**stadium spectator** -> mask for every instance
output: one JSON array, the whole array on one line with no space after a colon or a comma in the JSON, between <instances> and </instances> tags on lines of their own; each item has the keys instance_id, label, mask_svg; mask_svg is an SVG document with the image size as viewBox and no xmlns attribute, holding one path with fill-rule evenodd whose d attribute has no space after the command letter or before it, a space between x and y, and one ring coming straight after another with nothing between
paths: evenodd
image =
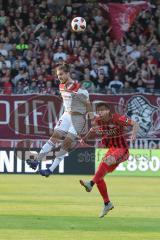
<instances>
[{"instance_id":1,"label":"stadium spectator","mask_svg":"<svg viewBox=\"0 0 160 240\"><path fill-rule=\"evenodd\" d=\"M81 82L81 86L86 89L87 89L88 92L91 93L95 92L95 86L93 82L91 81L90 76L89 74L85 74L84 76L84 80Z\"/></svg>"},{"instance_id":2,"label":"stadium spectator","mask_svg":"<svg viewBox=\"0 0 160 240\"><path fill-rule=\"evenodd\" d=\"M65 62L67 59L67 55L63 50L62 46L60 44L57 50L54 54L53 57L53 59L56 63L59 59L63 59Z\"/></svg>"},{"instance_id":3,"label":"stadium spectator","mask_svg":"<svg viewBox=\"0 0 160 240\"><path fill-rule=\"evenodd\" d=\"M121 82L118 75L115 75L114 81L113 79L110 83L109 82L108 88L112 89L114 93L116 93L121 89L122 89L124 85L122 81Z\"/></svg>"},{"instance_id":4,"label":"stadium spectator","mask_svg":"<svg viewBox=\"0 0 160 240\"><path fill-rule=\"evenodd\" d=\"M103 92L104 93L123 91L129 92L134 91L159 91L159 80L160 54L160 3L155 1L156 7L139 15L135 22L125 36L122 42L118 42L112 39L110 33L111 28L107 19L103 16L102 11L97 4L84 4L80 3L72 4L71 1L64 1L64 6L58 2L56 3L51 0L35 1L18 0L20 1L9 1L7 5L4 4L0 12L0 92L6 93L6 87L13 93L20 93L24 89L20 89L20 85L25 87L25 92L43 92L57 94L57 90L58 84L55 80L54 68L63 61L66 61L72 65L71 69L73 77L87 87L91 84L91 87L89 91ZM79 15L84 17L87 21L87 29L83 34L72 32L70 26L71 19ZM4 77L3 69L10 69L9 79L4 81ZM43 84L39 84L39 77L43 79ZM114 80L116 80L116 88L114 87ZM90 84L83 84L88 80ZM109 90L107 86L113 86ZM1 88L5 87L5 91Z\"/></svg>"}]
</instances>

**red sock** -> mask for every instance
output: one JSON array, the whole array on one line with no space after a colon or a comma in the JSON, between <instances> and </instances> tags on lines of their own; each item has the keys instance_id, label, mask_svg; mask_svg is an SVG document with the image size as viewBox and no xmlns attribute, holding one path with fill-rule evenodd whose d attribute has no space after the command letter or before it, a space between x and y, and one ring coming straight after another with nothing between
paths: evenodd
<instances>
[{"instance_id":1,"label":"red sock","mask_svg":"<svg viewBox=\"0 0 160 240\"><path fill-rule=\"evenodd\" d=\"M97 187L104 201L104 203L106 203L110 201L109 198L107 190L107 187L105 182L102 178L98 183L97 181Z\"/></svg>"},{"instance_id":2,"label":"red sock","mask_svg":"<svg viewBox=\"0 0 160 240\"><path fill-rule=\"evenodd\" d=\"M95 174L92 180L94 183L98 183L106 174L108 171L108 165L104 162L102 161L99 166L98 169Z\"/></svg>"}]
</instances>

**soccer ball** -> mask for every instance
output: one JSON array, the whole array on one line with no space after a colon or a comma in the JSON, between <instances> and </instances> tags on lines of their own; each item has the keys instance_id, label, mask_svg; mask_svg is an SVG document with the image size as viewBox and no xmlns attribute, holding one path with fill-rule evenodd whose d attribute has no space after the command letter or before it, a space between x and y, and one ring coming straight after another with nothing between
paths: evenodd
<instances>
[{"instance_id":1,"label":"soccer ball","mask_svg":"<svg viewBox=\"0 0 160 240\"><path fill-rule=\"evenodd\" d=\"M72 30L76 32L81 32L85 31L86 27L86 22L84 18L80 17L77 17L73 19L71 23Z\"/></svg>"}]
</instances>

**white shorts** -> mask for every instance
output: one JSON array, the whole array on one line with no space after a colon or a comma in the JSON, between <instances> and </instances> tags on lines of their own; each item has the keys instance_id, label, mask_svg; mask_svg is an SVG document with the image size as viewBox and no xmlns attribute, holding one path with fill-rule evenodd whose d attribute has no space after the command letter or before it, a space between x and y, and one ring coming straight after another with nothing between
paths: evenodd
<instances>
[{"instance_id":1,"label":"white shorts","mask_svg":"<svg viewBox=\"0 0 160 240\"><path fill-rule=\"evenodd\" d=\"M64 132L65 133L70 133L75 136L81 135L82 134L84 129L85 129L85 122L86 124L85 116L81 115L72 115L68 113L64 112L63 114L57 123L54 129L60 131Z\"/></svg>"}]
</instances>

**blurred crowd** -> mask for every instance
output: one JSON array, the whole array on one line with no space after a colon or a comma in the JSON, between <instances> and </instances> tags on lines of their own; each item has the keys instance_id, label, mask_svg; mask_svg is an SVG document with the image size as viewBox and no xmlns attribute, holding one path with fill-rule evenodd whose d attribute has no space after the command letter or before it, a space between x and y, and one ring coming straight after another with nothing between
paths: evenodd
<instances>
[{"instance_id":1,"label":"blurred crowd","mask_svg":"<svg viewBox=\"0 0 160 240\"><path fill-rule=\"evenodd\" d=\"M156 92L160 92L160 5L158 2L155 8L142 13L138 18L120 43L115 40L111 39L110 34L111 29L108 21L104 16L102 11L96 3L73 3L69 0L63 6L51 0L8 0L6 4L0 3L0 93L7 94L29 94L33 93L52 94L59 94L58 88L59 82L55 73L55 67L64 61L70 64L71 77L76 81L80 82L90 93L111 93L116 94L120 93L141 92L139 93L147 92L151 93ZM83 33L75 33L71 31L70 23L72 19L77 16L81 16L85 18L87 23L87 30Z\"/></svg>"}]
</instances>

